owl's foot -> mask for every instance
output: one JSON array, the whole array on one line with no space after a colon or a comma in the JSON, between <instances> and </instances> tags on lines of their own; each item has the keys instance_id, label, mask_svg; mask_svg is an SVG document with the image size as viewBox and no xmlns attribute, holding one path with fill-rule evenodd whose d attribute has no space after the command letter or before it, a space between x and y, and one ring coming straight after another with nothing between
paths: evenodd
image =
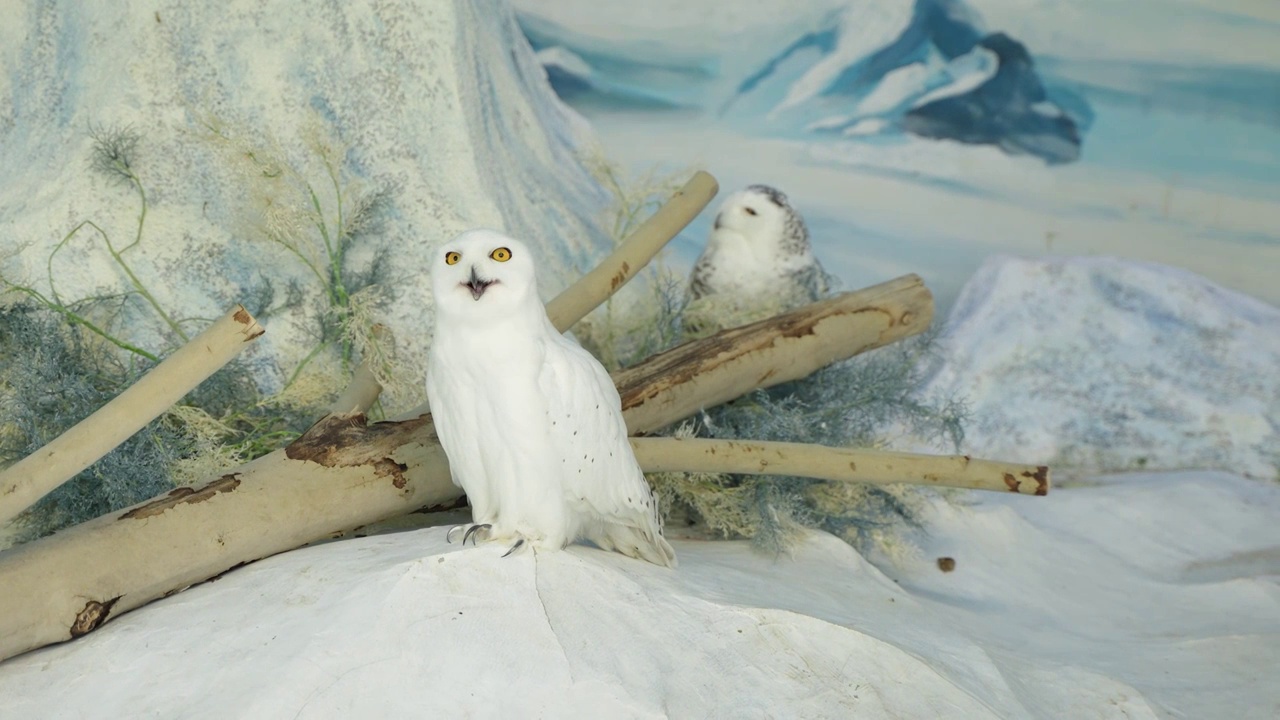
<instances>
[{"instance_id":1,"label":"owl's foot","mask_svg":"<svg viewBox=\"0 0 1280 720\"><path fill-rule=\"evenodd\" d=\"M462 543L464 547L468 539L472 539L473 545L478 542L480 532L484 532L487 536L491 527L490 523L483 524L461 525L451 528L446 535L446 542L452 543L452 536L455 531L466 529L463 535Z\"/></svg>"}]
</instances>

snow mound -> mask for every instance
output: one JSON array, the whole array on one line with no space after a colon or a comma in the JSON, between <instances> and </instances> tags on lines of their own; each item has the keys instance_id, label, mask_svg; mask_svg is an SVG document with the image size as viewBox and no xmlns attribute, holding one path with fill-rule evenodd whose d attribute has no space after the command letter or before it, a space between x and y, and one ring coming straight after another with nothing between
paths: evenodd
<instances>
[{"instance_id":1,"label":"snow mound","mask_svg":"<svg viewBox=\"0 0 1280 720\"><path fill-rule=\"evenodd\" d=\"M268 558L114 619L84 638L0 662L0 718L49 717L52 707L67 717L265 718L393 717L1036 718L1274 717L1280 694L1267 669L1280 665L1280 596L1274 591L1280 574L1280 485L1211 471L1102 478L1040 498L977 492L964 507L938 502L929 509L920 554L900 557L891 579L833 536L813 533L790 556L762 557L743 542L675 541L681 567L672 571L578 545L560 553L502 555L504 547L447 545L443 526L327 543ZM951 557L950 571L940 571L939 557Z\"/></svg>"},{"instance_id":2,"label":"snow mound","mask_svg":"<svg viewBox=\"0 0 1280 720\"><path fill-rule=\"evenodd\" d=\"M1216 472L1197 471L1174 473L1138 473L1089 479L1088 484L1054 489L1046 498L1028 501L1008 494L973 493L964 507L939 503L928 521L921 561L898 577L911 596L927 600L935 621L959 628L990 654L1032 718L1275 718L1280 705L1280 685L1273 681L1280 664L1280 529L1280 484ZM941 556L953 558L954 571L942 574L932 561Z\"/></svg>"},{"instance_id":3,"label":"snow mound","mask_svg":"<svg viewBox=\"0 0 1280 720\"><path fill-rule=\"evenodd\" d=\"M429 287L417 281L437 245L467 227L491 226L527 239L544 259L543 291L555 293L596 253L610 246L597 221L608 198L574 156L586 137L585 123L557 99L506 3L410 0L317 6L296 0L265 4L249 0L211 5L128 0L60 11L35 0L15 0L0 31L0 88L9 88L0 109L0 156L7 171L0 178L0 273L47 293L46 259L56 244L81 220L94 220L121 248L133 240L140 204L132 187L88 170L92 127L130 127L139 137L132 167L145 187L149 203L141 242L126 255L142 282L177 317L218 317L237 301L249 301L264 275L281 291L293 280L302 284L308 302L271 317L266 335L249 351L273 376L274 362L291 370L313 345L315 303L324 304L311 271L287 251L262 239L254 224L265 203L290 199L252 197L241 168L209 138L208 125L218 126L264 153L276 154L314 188L328 221L337 220L337 200L322 158L328 152L348 188L383 194L365 243L354 248L349 272L361 273L371 265L373 244L388 247L394 260L379 281L399 294L377 319L392 328L407 358L424 353ZM86 228L57 256L52 270L64 299L122 292L128 283L99 238ZM164 346L140 301L123 315L135 340L155 351Z\"/></svg>"},{"instance_id":4,"label":"snow mound","mask_svg":"<svg viewBox=\"0 0 1280 720\"><path fill-rule=\"evenodd\" d=\"M1167 266L1106 257L1033 259L994 255L967 282L947 323L940 354L943 359L923 391L968 397L974 415L967 427L967 449L974 454L1093 470L1216 468L1264 478L1280 477L1280 309L1223 288L1195 274Z\"/></svg>"},{"instance_id":5,"label":"snow mound","mask_svg":"<svg viewBox=\"0 0 1280 720\"><path fill-rule=\"evenodd\" d=\"M436 529L321 545L271 558L125 616L75 643L39 651L0 666L0 716L42 717L49 708L83 708L98 716L128 716L141 710L160 717L724 717L873 718L959 716L999 717L923 659L865 633L771 604L771 595L817 596L831 588L803 588L817 580L816 566L837 574L853 596L887 605L895 598L907 613L910 599L830 536L815 539L796 563L754 559L740 544L684 544L680 573L579 546L566 552L501 556L506 549L492 546L461 550ZM785 583L771 589L765 584L770 566Z\"/></svg>"}]
</instances>

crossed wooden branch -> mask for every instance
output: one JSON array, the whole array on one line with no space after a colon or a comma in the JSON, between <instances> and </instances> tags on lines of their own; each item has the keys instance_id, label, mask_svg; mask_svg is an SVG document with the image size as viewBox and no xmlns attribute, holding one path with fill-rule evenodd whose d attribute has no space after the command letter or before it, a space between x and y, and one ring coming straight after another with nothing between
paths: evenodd
<instances>
[{"instance_id":1,"label":"crossed wooden branch","mask_svg":"<svg viewBox=\"0 0 1280 720\"><path fill-rule=\"evenodd\" d=\"M368 424L364 414L381 390L367 369L360 369L331 411L289 446L248 463L197 488L179 488L157 498L0 553L0 659L91 632L110 618L255 560L426 507L447 504L460 498L426 409L403 420ZM615 374L629 431L639 436L751 391L800 378L841 359L921 332L933 319L932 297L917 276L909 275L674 348ZM707 471L808 476L836 481L928 484L1044 495L1049 487L1048 468L959 457L944 457L771 442L634 437L631 444L646 471ZM0 474L0 522L14 515L103 455L236 355L262 329L239 307L117 399L59 439ZM699 172L605 261L548 304L548 313L559 330L568 329L634 276L711 201L718 187L711 175Z\"/></svg>"}]
</instances>

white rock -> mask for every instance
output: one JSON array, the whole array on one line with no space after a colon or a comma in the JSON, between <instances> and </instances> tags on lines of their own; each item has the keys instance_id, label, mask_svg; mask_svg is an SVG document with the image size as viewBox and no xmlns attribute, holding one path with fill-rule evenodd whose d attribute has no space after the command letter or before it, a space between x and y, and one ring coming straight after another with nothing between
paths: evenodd
<instances>
[{"instance_id":1,"label":"white rock","mask_svg":"<svg viewBox=\"0 0 1280 720\"><path fill-rule=\"evenodd\" d=\"M1035 259L994 256L967 283L950 316L940 352L943 359L924 392L967 396L974 416L967 426L967 451L984 456L1094 470L1144 467L1154 469L1216 468L1270 479L1280 474L1280 309L1226 289L1190 272L1156 264L1105 257Z\"/></svg>"}]
</instances>

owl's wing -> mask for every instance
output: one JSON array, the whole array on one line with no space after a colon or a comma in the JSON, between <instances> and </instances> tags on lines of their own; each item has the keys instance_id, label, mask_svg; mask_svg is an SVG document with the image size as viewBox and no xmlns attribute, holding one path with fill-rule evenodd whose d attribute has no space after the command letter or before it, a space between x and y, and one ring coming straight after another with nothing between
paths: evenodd
<instances>
[{"instance_id":1,"label":"owl's wing","mask_svg":"<svg viewBox=\"0 0 1280 720\"><path fill-rule=\"evenodd\" d=\"M475 523L489 523L493 521L493 490L482 465L482 451L477 440L477 430L479 426L474 399L465 396L473 391L458 383L459 374L453 373L435 362L430 362L427 375L427 389L438 439L448 458L451 480L466 493Z\"/></svg>"},{"instance_id":2,"label":"owl's wing","mask_svg":"<svg viewBox=\"0 0 1280 720\"><path fill-rule=\"evenodd\" d=\"M690 298L695 300L711 293L711 276L713 272L712 263L705 252L695 263L690 274L689 288Z\"/></svg>"},{"instance_id":3,"label":"owl's wing","mask_svg":"<svg viewBox=\"0 0 1280 720\"><path fill-rule=\"evenodd\" d=\"M674 566L674 553L663 538L657 503L631 449L617 391L607 372L594 357L574 342L558 334L552 337L539 383L553 424L551 437L563 465L563 488L567 503L582 519L581 534L599 545L663 565Z\"/></svg>"}]
</instances>

